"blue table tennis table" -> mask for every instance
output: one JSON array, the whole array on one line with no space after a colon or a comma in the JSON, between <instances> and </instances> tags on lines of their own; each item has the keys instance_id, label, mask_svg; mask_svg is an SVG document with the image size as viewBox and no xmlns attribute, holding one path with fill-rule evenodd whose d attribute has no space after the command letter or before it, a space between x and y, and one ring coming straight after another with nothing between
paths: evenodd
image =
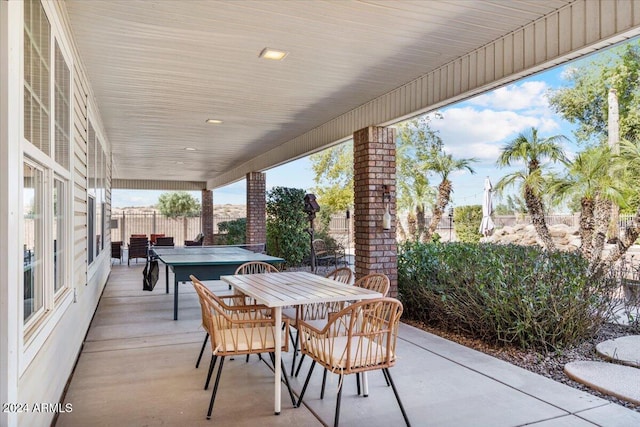
<instances>
[{"instance_id":1,"label":"blue table tennis table","mask_svg":"<svg viewBox=\"0 0 640 427\"><path fill-rule=\"evenodd\" d=\"M169 293L169 268L174 272L174 320L178 320L178 283L190 281L189 275L193 275L201 280L218 280L223 275L232 275L239 266L247 262L260 261L272 264L283 263L284 259L250 251L238 246L196 246L192 247L164 248L162 247L152 248L153 255L161 262L165 264L166 293Z\"/></svg>"}]
</instances>

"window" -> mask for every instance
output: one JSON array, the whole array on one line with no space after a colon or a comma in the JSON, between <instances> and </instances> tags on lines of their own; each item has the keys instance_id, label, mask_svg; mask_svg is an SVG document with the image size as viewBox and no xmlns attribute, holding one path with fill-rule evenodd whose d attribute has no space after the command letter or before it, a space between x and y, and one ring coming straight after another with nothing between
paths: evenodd
<instances>
[{"instance_id":1,"label":"window","mask_svg":"<svg viewBox=\"0 0 640 427\"><path fill-rule=\"evenodd\" d=\"M24 34L24 137L45 154L50 155L50 67L50 40L51 36L50 25L40 2L36 0L24 1L24 17L25 21Z\"/></svg>"},{"instance_id":2,"label":"window","mask_svg":"<svg viewBox=\"0 0 640 427\"><path fill-rule=\"evenodd\" d=\"M43 170L30 162L24 162L23 200L24 206L24 241L23 245L24 251L23 257L24 281L23 287L24 311L24 318L25 324L34 317L37 312L43 309L44 298L43 291L44 287L43 260L44 252L43 248L44 208L44 199Z\"/></svg>"},{"instance_id":3,"label":"window","mask_svg":"<svg viewBox=\"0 0 640 427\"><path fill-rule=\"evenodd\" d=\"M68 170L70 161L70 98L70 72L68 67L57 43L55 45L55 149L55 161Z\"/></svg>"},{"instance_id":4,"label":"window","mask_svg":"<svg viewBox=\"0 0 640 427\"><path fill-rule=\"evenodd\" d=\"M67 235L67 216L65 201L67 200L66 189L66 182L57 176L54 181L54 189L53 200L54 204L53 213L53 251L54 281L54 292L57 292L67 285L66 281L68 277L66 273L66 267L65 260L69 257L66 243Z\"/></svg>"},{"instance_id":5,"label":"window","mask_svg":"<svg viewBox=\"0 0 640 427\"><path fill-rule=\"evenodd\" d=\"M24 0L24 7L24 155L22 192L23 196L23 318L26 336L40 324L39 320L55 309L58 295L63 295L65 289L69 289L71 280L71 238L69 234L72 226L71 193L69 189L71 162L71 101L72 97L71 73L63 51L54 35L40 0Z\"/></svg>"},{"instance_id":6,"label":"window","mask_svg":"<svg viewBox=\"0 0 640 427\"><path fill-rule=\"evenodd\" d=\"M105 247L104 239L106 227L106 219L105 215L106 209L106 178L107 172L106 155L96 131L91 122L89 120L87 161L88 191L89 195L88 200L88 235L89 265L98 256Z\"/></svg>"}]
</instances>

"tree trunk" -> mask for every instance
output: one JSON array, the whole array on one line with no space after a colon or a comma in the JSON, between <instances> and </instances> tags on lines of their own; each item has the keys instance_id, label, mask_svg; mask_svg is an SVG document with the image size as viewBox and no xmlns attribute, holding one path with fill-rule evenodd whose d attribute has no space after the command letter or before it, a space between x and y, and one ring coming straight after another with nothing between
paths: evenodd
<instances>
[{"instance_id":1,"label":"tree trunk","mask_svg":"<svg viewBox=\"0 0 640 427\"><path fill-rule=\"evenodd\" d=\"M594 233L592 237L592 256L590 260L590 265L594 266L600 263L605 242L606 242L606 236L611 214L611 209L613 204L611 201L603 199L598 195L595 199L594 216Z\"/></svg>"},{"instance_id":2,"label":"tree trunk","mask_svg":"<svg viewBox=\"0 0 640 427\"><path fill-rule=\"evenodd\" d=\"M406 231L405 231L401 221L397 219L396 224L396 229L400 240L407 240L408 237Z\"/></svg>"},{"instance_id":3,"label":"tree trunk","mask_svg":"<svg viewBox=\"0 0 640 427\"><path fill-rule=\"evenodd\" d=\"M419 203L415 208L416 214L416 224L417 228L416 233L416 240L425 241L424 239L426 224L425 213L425 209L423 204Z\"/></svg>"},{"instance_id":4,"label":"tree trunk","mask_svg":"<svg viewBox=\"0 0 640 427\"><path fill-rule=\"evenodd\" d=\"M594 200L591 198L581 198L581 209L579 223L579 233L581 240L581 245L580 250L585 259L589 260L591 262L593 244L594 214Z\"/></svg>"},{"instance_id":5,"label":"tree trunk","mask_svg":"<svg viewBox=\"0 0 640 427\"><path fill-rule=\"evenodd\" d=\"M412 240L416 240L417 238L417 227L415 215L414 213L410 211L407 216L408 228L408 235L407 237Z\"/></svg>"},{"instance_id":6,"label":"tree trunk","mask_svg":"<svg viewBox=\"0 0 640 427\"><path fill-rule=\"evenodd\" d=\"M633 245L640 235L640 206L631 221L631 225L628 225L625 230L623 235L609 255L604 262L610 265L620 259L620 257L624 255L631 245Z\"/></svg>"},{"instance_id":7,"label":"tree trunk","mask_svg":"<svg viewBox=\"0 0 640 427\"><path fill-rule=\"evenodd\" d=\"M525 201L530 215L532 223L545 249L549 251L555 250L555 245L548 230L544 216L544 209L542 201L529 186L525 185Z\"/></svg>"},{"instance_id":8,"label":"tree trunk","mask_svg":"<svg viewBox=\"0 0 640 427\"><path fill-rule=\"evenodd\" d=\"M449 202L450 195L452 190L452 186L451 182L447 178L440 183L438 187L438 194L437 198L436 203L433 210L433 215L425 237L425 241L430 241L433 234L436 230L441 219L443 215L444 210L446 206Z\"/></svg>"}]
</instances>

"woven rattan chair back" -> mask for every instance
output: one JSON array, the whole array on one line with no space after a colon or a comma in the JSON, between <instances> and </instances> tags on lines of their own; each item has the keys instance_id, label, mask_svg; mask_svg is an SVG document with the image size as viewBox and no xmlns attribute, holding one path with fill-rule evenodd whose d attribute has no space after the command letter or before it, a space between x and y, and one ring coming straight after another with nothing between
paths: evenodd
<instances>
[{"instance_id":1,"label":"woven rattan chair back","mask_svg":"<svg viewBox=\"0 0 640 427\"><path fill-rule=\"evenodd\" d=\"M353 278L353 272L350 268L346 267L338 268L329 273L324 277L330 278L339 282L347 284L350 284Z\"/></svg>"},{"instance_id":2,"label":"woven rattan chair back","mask_svg":"<svg viewBox=\"0 0 640 427\"><path fill-rule=\"evenodd\" d=\"M241 274L249 274L272 273L276 273L280 271L277 268L271 264L265 262L257 261L253 261L242 264L238 267L235 272L236 275Z\"/></svg>"},{"instance_id":3,"label":"woven rattan chair back","mask_svg":"<svg viewBox=\"0 0 640 427\"><path fill-rule=\"evenodd\" d=\"M389 279L385 274L379 273L371 273L357 280L354 285L356 286L374 291L380 292L383 296L387 296L390 287L390 283Z\"/></svg>"}]
</instances>

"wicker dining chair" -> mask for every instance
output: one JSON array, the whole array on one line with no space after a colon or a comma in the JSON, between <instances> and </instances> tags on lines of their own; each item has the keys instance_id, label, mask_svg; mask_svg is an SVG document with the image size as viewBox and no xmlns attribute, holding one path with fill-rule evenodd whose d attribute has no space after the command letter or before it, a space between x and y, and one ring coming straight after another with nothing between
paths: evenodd
<instances>
[{"instance_id":1,"label":"wicker dining chair","mask_svg":"<svg viewBox=\"0 0 640 427\"><path fill-rule=\"evenodd\" d=\"M297 357L299 334L297 327L297 320L302 319L312 323L316 326L326 323L328 313L340 311L344 306L344 302L336 302L332 303L316 303L300 305L292 308L283 309L283 314L289 318L292 326L296 331L295 337L292 338L294 353L292 359L291 375L293 376ZM347 267L336 268L324 277L332 279L345 284L350 284L354 276L353 271ZM300 365L302 364L303 358L301 358Z\"/></svg>"},{"instance_id":2,"label":"wicker dining chair","mask_svg":"<svg viewBox=\"0 0 640 427\"><path fill-rule=\"evenodd\" d=\"M191 276L192 282L204 307L203 313L205 316L206 328L209 332L212 352L212 370L218 358L220 359L207 414L207 419L211 418L213 408L225 359L228 356L234 356L258 353L270 353L272 362L275 360L275 328L281 325L275 325L275 316L264 317L265 309L270 310L264 306L242 306L232 307L222 305L220 299L207 293L206 288L197 278ZM295 398L291 390L286 373L282 368L282 373L293 405L296 405ZM288 351L288 340L283 340L282 351ZM288 320L284 319L285 332L289 330Z\"/></svg>"},{"instance_id":3,"label":"wicker dining chair","mask_svg":"<svg viewBox=\"0 0 640 427\"><path fill-rule=\"evenodd\" d=\"M316 364L321 364L326 370L339 374L334 426L338 426L339 422L343 380L344 375L354 374L381 369L389 380L407 427L410 423L388 369L395 365L397 358L396 349L399 321L403 310L402 305L398 300L391 298L381 298L353 303L337 313L329 315L330 320L324 328L318 329L301 319L298 324L301 338L301 352L313 359L300 395L297 406L302 403L311 375Z\"/></svg>"},{"instance_id":4,"label":"wicker dining chair","mask_svg":"<svg viewBox=\"0 0 640 427\"><path fill-rule=\"evenodd\" d=\"M191 275L190 278L195 289L198 295L201 308L201 315L202 321L201 325L205 331L205 337L196 363L195 367L198 368L202 358L208 340L211 332L208 327L210 323L207 319L210 314L204 303L203 298L210 298L216 301L231 314L244 319L245 315L240 316L237 307L243 307L251 313L251 304L245 296L241 295L230 295L220 296L216 295L199 281L195 276ZM209 374L204 388L207 390L212 368L212 364L210 362ZM260 306L260 310L269 309L265 306ZM200 286L195 286L197 282ZM200 294L204 294L201 299Z\"/></svg>"}]
</instances>

